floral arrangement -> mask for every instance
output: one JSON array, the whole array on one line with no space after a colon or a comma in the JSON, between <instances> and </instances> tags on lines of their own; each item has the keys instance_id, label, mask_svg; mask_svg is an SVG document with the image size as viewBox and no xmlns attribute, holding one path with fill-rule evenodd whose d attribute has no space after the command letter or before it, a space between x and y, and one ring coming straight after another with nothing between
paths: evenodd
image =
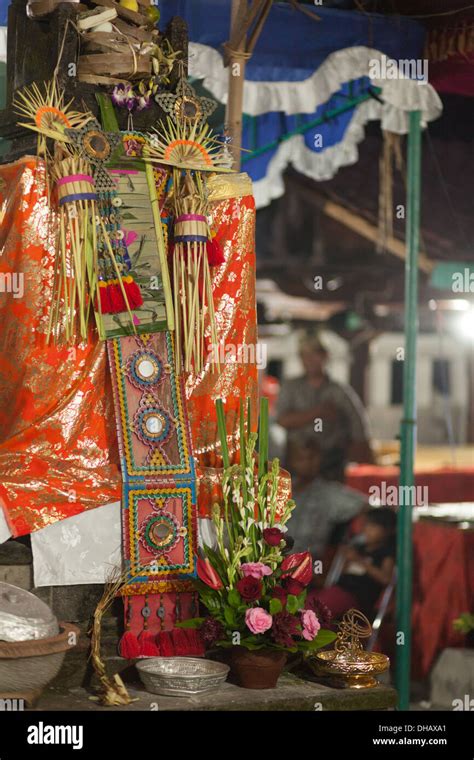
<instances>
[{"instance_id":1,"label":"floral arrangement","mask_svg":"<svg viewBox=\"0 0 474 760\"><path fill-rule=\"evenodd\" d=\"M216 534L215 548L204 545L202 557L197 560L199 598L209 612L209 616L186 621L179 625L187 627L198 627L207 646L229 647L237 644L249 650L273 649L310 654L334 640L336 634L321 627L321 622L314 610L305 608L307 589L313 574L312 558L309 552L285 554L287 523L296 504L290 499L283 510L277 508L280 466L277 458L267 467L266 460L268 407L266 399L262 399L258 458L255 450L257 435L250 432L249 419L246 432L241 408L241 439L240 464L230 466L226 444L225 423L222 402L217 402L218 419L224 464L222 484L223 504L214 504L212 513Z\"/></svg>"}]
</instances>

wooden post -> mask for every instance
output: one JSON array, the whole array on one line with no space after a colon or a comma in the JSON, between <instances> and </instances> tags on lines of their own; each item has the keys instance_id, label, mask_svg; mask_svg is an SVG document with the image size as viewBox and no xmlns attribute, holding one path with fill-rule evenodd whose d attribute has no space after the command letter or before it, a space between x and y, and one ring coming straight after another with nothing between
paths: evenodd
<instances>
[{"instance_id":1,"label":"wooden post","mask_svg":"<svg viewBox=\"0 0 474 760\"><path fill-rule=\"evenodd\" d=\"M238 171L241 163L241 147L244 85L246 61L245 57L246 35L243 35L240 41L236 43L235 48L232 43L236 39L238 30L248 11L248 0L232 0L230 38L230 42L228 63L229 73L228 98L226 112L226 123L231 140L230 147L234 160L233 168Z\"/></svg>"}]
</instances>

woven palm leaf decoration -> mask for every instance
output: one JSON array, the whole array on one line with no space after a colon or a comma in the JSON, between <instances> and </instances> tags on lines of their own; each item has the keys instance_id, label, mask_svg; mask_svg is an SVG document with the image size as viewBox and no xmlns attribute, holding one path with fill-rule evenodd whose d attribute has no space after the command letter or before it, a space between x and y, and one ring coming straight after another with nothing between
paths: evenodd
<instances>
[{"instance_id":1,"label":"woven palm leaf decoration","mask_svg":"<svg viewBox=\"0 0 474 760\"><path fill-rule=\"evenodd\" d=\"M106 338L102 315L112 313L127 313L132 332L136 332L131 311L143 302L140 290L128 268L116 200L116 187L105 168L105 164L121 142L120 134L104 132L91 113L73 110L71 102L65 103L64 93L53 79L41 87L35 84L18 92L14 101L14 109L25 119L21 125L38 133L38 155L45 159L51 195L58 201L59 234L58 247L55 261L52 305L46 338L59 340L62 324L66 342L87 338L89 316L92 309L95 313L99 337ZM52 149L47 139L54 141Z\"/></svg>"},{"instance_id":2,"label":"woven palm leaf decoration","mask_svg":"<svg viewBox=\"0 0 474 760\"><path fill-rule=\"evenodd\" d=\"M181 78L175 96L169 92L157 95L156 99L168 115L148 137L148 142L143 151L143 158L148 162L173 166L172 208L174 216L173 239L171 248L174 291L174 301L176 349L176 371L199 372L203 369L208 348L206 341L217 344L217 336L210 268L223 263L222 253L214 240L208 222L209 209L206 182L207 172L230 171L223 163L222 144L216 139L205 120L215 107L215 103L205 98L198 98L191 87ZM209 333L205 336L206 314L209 322Z\"/></svg>"}]
</instances>

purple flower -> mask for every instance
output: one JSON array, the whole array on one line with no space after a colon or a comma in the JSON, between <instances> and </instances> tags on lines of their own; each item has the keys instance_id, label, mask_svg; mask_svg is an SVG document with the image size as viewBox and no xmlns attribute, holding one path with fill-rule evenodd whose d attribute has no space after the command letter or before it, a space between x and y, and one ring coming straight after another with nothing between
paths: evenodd
<instances>
[{"instance_id":1,"label":"purple flower","mask_svg":"<svg viewBox=\"0 0 474 760\"><path fill-rule=\"evenodd\" d=\"M139 112L147 109L151 107L151 98L150 94L141 94L136 97L136 111Z\"/></svg>"},{"instance_id":2,"label":"purple flower","mask_svg":"<svg viewBox=\"0 0 474 760\"><path fill-rule=\"evenodd\" d=\"M130 102L135 103L135 97L131 85L127 84L119 84L114 87L112 94L112 102L119 107L126 107L130 111Z\"/></svg>"}]
</instances>

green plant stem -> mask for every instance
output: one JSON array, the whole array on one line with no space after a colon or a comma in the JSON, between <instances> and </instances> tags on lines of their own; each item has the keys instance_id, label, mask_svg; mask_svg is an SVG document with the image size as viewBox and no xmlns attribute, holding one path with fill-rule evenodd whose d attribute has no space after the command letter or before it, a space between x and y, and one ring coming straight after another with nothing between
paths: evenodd
<instances>
[{"instance_id":1,"label":"green plant stem","mask_svg":"<svg viewBox=\"0 0 474 760\"><path fill-rule=\"evenodd\" d=\"M244 405L242 399L240 401L240 466L243 477L242 484L244 503L247 506L248 496L246 478L247 458L246 453L247 440L245 431L244 410Z\"/></svg>"},{"instance_id":2,"label":"green plant stem","mask_svg":"<svg viewBox=\"0 0 474 760\"><path fill-rule=\"evenodd\" d=\"M227 442L227 433L222 399L216 399L215 403L216 407L218 431L221 443L223 463L224 468L228 468L230 464L229 454Z\"/></svg>"},{"instance_id":3,"label":"green plant stem","mask_svg":"<svg viewBox=\"0 0 474 760\"><path fill-rule=\"evenodd\" d=\"M259 457L258 468L259 480L267 472L268 446L268 398L262 397L260 401L259 437L258 445Z\"/></svg>"}]
</instances>

